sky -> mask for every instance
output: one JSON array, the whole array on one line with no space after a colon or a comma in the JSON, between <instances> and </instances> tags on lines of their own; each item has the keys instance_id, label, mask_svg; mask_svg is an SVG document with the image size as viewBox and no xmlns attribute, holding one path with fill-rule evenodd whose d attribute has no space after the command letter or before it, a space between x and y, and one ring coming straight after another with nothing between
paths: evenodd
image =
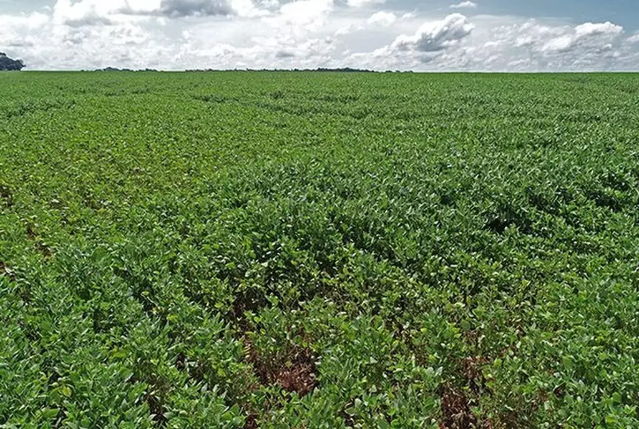
<instances>
[{"instance_id":1,"label":"sky","mask_svg":"<svg viewBox=\"0 0 639 429\"><path fill-rule=\"evenodd\" d=\"M346 67L379 70L446 71L639 71L639 0L270 0L0 0L0 50L13 58L22 58L30 70L70 70L103 68L108 66L133 69L150 68L165 70L203 69L254 69L329 68Z\"/></svg>"}]
</instances>

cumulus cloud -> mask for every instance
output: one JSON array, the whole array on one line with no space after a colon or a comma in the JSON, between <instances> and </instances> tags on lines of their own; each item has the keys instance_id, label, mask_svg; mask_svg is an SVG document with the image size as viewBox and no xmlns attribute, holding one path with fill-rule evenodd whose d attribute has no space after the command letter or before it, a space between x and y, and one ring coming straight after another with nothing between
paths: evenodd
<instances>
[{"instance_id":1,"label":"cumulus cloud","mask_svg":"<svg viewBox=\"0 0 639 429\"><path fill-rule=\"evenodd\" d=\"M577 49L592 48L596 49L602 46L606 46L624 32L622 27L608 22L604 23L587 23L577 26L571 31L567 31L545 42L537 48L542 51L551 53L556 52L561 53Z\"/></svg>"},{"instance_id":2,"label":"cumulus cloud","mask_svg":"<svg viewBox=\"0 0 639 429\"><path fill-rule=\"evenodd\" d=\"M342 67L428 71L455 70L518 71L625 70L639 69L639 33L627 34L621 26L610 22L575 23L557 19L530 20L524 17L479 15L469 17L459 13L436 17L435 11L383 10L379 0L57 0L51 9L32 14L0 15L0 51L6 51L9 56L23 58L31 69L86 69L107 67L178 69L193 68L291 68Z\"/></svg>"},{"instance_id":3,"label":"cumulus cloud","mask_svg":"<svg viewBox=\"0 0 639 429\"><path fill-rule=\"evenodd\" d=\"M465 48L464 55L476 64L475 68L481 68L483 64L488 68L496 68L507 70L512 68L539 71L605 70L614 68L623 47L623 28L610 23L587 23L578 25L547 23L534 20L528 20L510 25L499 25L477 37L478 42L482 37L485 41L483 45L474 44Z\"/></svg>"},{"instance_id":4,"label":"cumulus cloud","mask_svg":"<svg viewBox=\"0 0 639 429\"><path fill-rule=\"evenodd\" d=\"M160 13L172 17L180 17L198 15L228 15L233 13L233 8L229 2L225 0L162 0L157 11Z\"/></svg>"},{"instance_id":5,"label":"cumulus cloud","mask_svg":"<svg viewBox=\"0 0 639 429\"><path fill-rule=\"evenodd\" d=\"M587 45L599 45L604 41L610 42L623 33L623 28L610 22L602 23L587 23L575 26L551 26L531 20L522 25L517 29L518 35L516 42L516 46L528 46L535 50L543 52L564 52Z\"/></svg>"},{"instance_id":6,"label":"cumulus cloud","mask_svg":"<svg viewBox=\"0 0 639 429\"><path fill-rule=\"evenodd\" d=\"M260 11L252 0L111 0L107 1L99 0L57 0L53 10L58 21L70 26L79 26L110 23L113 16L163 17L172 18L218 16L226 16L230 15L249 16L260 15Z\"/></svg>"},{"instance_id":7,"label":"cumulus cloud","mask_svg":"<svg viewBox=\"0 0 639 429\"><path fill-rule=\"evenodd\" d=\"M414 34L409 33L398 36L392 43L368 52L357 52L350 54L350 60L374 69L454 70L489 71L554 71L631 70L639 68L639 38L623 38L624 28L610 23L586 23L576 25L566 21L550 20L531 20L517 17L477 16L470 20L462 15L454 14L442 20L424 23Z\"/></svg>"},{"instance_id":8,"label":"cumulus cloud","mask_svg":"<svg viewBox=\"0 0 639 429\"><path fill-rule=\"evenodd\" d=\"M307 22L316 18L327 14L333 10L334 5L333 0L302 0L283 4L280 9L280 13L282 17L290 22L298 22L300 21Z\"/></svg>"},{"instance_id":9,"label":"cumulus cloud","mask_svg":"<svg viewBox=\"0 0 639 429\"><path fill-rule=\"evenodd\" d=\"M453 14L440 21L426 23L421 26L415 34L411 35L401 35L393 42L392 47L401 51L412 50L423 52L434 52L441 51L451 46L470 35L474 27L469 21L466 16L459 14Z\"/></svg>"},{"instance_id":10,"label":"cumulus cloud","mask_svg":"<svg viewBox=\"0 0 639 429\"><path fill-rule=\"evenodd\" d=\"M347 0L347 4L348 6L357 8L368 7L376 5L385 3L385 0Z\"/></svg>"},{"instance_id":11,"label":"cumulus cloud","mask_svg":"<svg viewBox=\"0 0 639 429\"><path fill-rule=\"evenodd\" d=\"M38 12L27 15L15 17L5 15L0 15L0 52L6 50L11 52L11 48L26 48L33 49L39 42L38 32L43 28L49 26L50 16Z\"/></svg>"},{"instance_id":12,"label":"cumulus cloud","mask_svg":"<svg viewBox=\"0 0 639 429\"><path fill-rule=\"evenodd\" d=\"M578 37L586 37L596 35L617 35L623 32L623 27L609 22L604 23L587 23L579 25L575 28L575 32Z\"/></svg>"},{"instance_id":13,"label":"cumulus cloud","mask_svg":"<svg viewBox=\"0 0 639 429\"><path fill-rule=\"evenodd\" d=\"M472 1L461 1L460 3L451 5L450 8L455 9L465 9L463 8L471 9L475 9L478 7L477 3L476 3Z\"/></svg>"},{"instance_id":14,"label":"cumulus cloud","mask_svg":"<svg viewBox=\"0 0 639 429\"><path fill-rule=\"evenodd\" d=\"M380 11L373 14L367 21L368 24L372 25L389 26L396 22L398 18L395 14L391 12Z\"/></svg>"},{"instance_id":15,"label":"cumulus cloud","mask_svg":"<svg viewBox=\"0 0 639 429\"><path fill-rule=\"evenodd\" d=\"M99 7L98 3L90 2L82 2L74 3L69 0L60 0L55 4L53 18L59 23L75 27L80 27L85 25L106 24L110 23L107 17L108 10Z\"/></svg>"}]
</instances>

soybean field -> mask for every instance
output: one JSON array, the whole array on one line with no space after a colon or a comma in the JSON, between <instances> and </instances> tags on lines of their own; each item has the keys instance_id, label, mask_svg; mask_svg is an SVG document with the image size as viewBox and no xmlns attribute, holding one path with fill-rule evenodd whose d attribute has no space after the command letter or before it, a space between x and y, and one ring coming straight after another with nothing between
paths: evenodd
<instances>
[{"instance_id":1,"label":"soybean field","mask_svg":"<svg viewBox=\"0 0 639 429\"><path fill-rule=\"evenodd\" d=\"M0 428L479 428L634 428L639 420L639 74L459 74L264 72L196 72L0 73Z\"/></svg>"}]
</instances>

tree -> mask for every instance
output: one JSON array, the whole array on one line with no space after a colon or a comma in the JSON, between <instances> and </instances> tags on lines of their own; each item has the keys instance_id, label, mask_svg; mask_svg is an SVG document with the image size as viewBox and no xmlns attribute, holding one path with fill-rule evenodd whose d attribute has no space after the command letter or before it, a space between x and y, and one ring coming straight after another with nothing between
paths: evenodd
<instances>
[{"instance_id":1,"label":"tree","mask_svg":"<svg viewBox=\"0 0 639 429\"><path fill-rule=\"evenodd\" d=\"M0 53L0 71L4 70L15 71L19 71L23 69L26 65L22 60L14 60L10 58L4 53Z\"/></svg>"}]
</instances>

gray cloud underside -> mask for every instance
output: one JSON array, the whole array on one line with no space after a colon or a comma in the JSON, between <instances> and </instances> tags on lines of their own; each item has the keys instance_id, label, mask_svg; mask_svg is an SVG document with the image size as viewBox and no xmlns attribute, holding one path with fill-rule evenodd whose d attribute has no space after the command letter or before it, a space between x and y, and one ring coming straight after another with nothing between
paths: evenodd
<instances>
[{"instance_id":1,"label":"gray cloud underside","mask_svg":"<svg viewBox=\"0 0 639 429\"><path fill-rule=\"evenodd\" d=\"M233 13L233 10L230 4L224 0L218 0L214 1L206 0L162 0L159 11L163 15L175 18L190 16L223 15L229 15Z\"/></svg>"}]
</instances>

